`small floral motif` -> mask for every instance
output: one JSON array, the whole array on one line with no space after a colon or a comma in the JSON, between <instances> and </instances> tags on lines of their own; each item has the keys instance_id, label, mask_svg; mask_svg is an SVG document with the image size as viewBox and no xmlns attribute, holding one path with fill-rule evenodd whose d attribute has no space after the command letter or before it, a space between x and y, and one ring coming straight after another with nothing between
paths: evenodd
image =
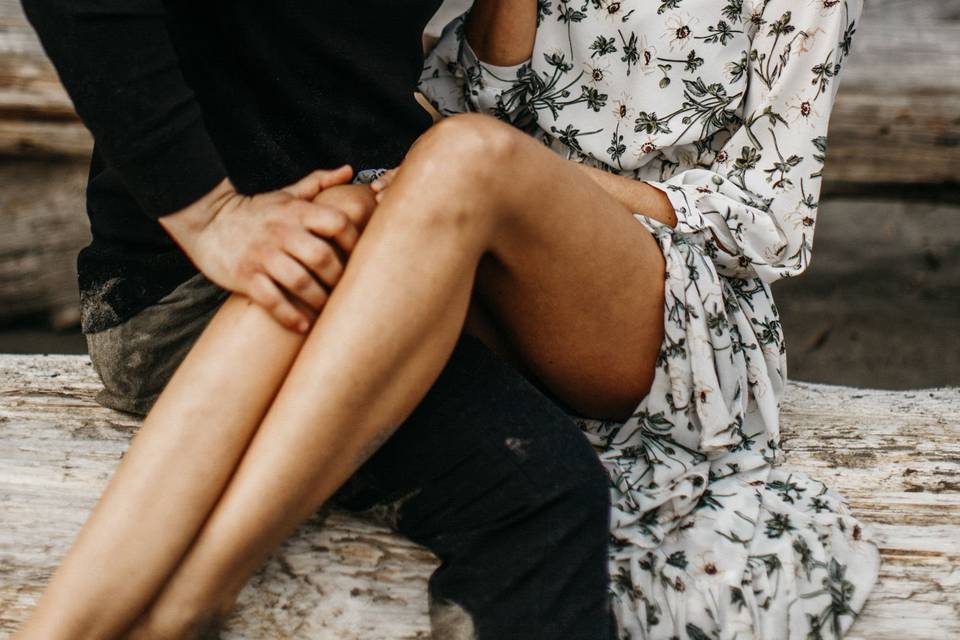
<instances>
[{"instance_id":1,"label":"small floral motif","mask_svg":"<svg viewBox=\"0 0 960 640\"><path fill-rule=\"evenodd\" d=\"M469 111L488 112L537 137L565 158L644 182L664 192L679 219L673 228L637 212L633 217L656 238L665 258L664 333L652 388L627 421L613 422L572 415L598 453L611 481L610 592L621 639L688 640L746 637L744 629L768 629L776 638L839 640L849 628L871 589L879 559L869 528L853 519L844 501L819 481L783 466L778 416L787 367L783 331L769 283L803 273L809 263L827 144L827 126L841 70L856 31L863 0L538 0L538 29L532 59L509 69L486 67L465 43L462 17L452 23L428 58L419 87L443 115Z\"/></svg>"},{"instance_id":2,"label":"small floral motif","mask_svg":"<svg viewBox=\"0 0 960 640\"><path fill-rule=\"evenodd\" d=\"M609 77L610 63L589 61L584 64L584 69L586 73L587 83L596 88L609 86Z\"/></svg>"},{"instance_id":3,"label":"small floral motif","mask_svg":"<svg viewBox=\"0 0 960 640\"><path fill-rule=\"evenodd\" d=\"M693 26L699 21L688 13L677 13L669 16L666 21L666 28L662 39L667 41L671 52L676 49L684 50L691 45L694 40Z\"/></svg>"},{"instance_id":4,"label":"small floral motif","mask_svg":"<svg viewBox=\"0 0 960 640\"><path fill-rule=\"evenodd\" d=\"M784 117L791 126L804 126L814 130L817 126L822 120L822 115L816 105L815 101L810 99L802 93L799 93L787 101L785 107Z\"/></svg>"},{"instance_id":5,"label":"small floral motif","mask_svg":"<svg viewBox=\"0 0 960 640\"><path fill-rule=\"evenodd\" d=\"M818 9L822 17L827 17L839 11L843 8L843 0L810 0L811 5Z\"/></svg>"}]
</instances>

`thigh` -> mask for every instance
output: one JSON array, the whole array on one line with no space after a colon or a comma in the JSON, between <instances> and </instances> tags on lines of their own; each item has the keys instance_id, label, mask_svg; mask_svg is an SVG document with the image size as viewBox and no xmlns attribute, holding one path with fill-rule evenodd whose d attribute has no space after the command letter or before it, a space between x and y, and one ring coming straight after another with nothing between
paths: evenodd
<instances>
[{"instance_id":1,"label":"thigh","mask_svg":"<svg viewBox=\"0 0 960 640\"><path fill-rule=\"evenodd\" d=\"M335 495L334 501L345 508L363 511L430 549L443 561L428 585L435 638L607 638L611 620L608 609L607 541L609 533L609 480L593 449L575 423L503 359L470 334L460 337L445 367L420 404L388 440Z\"/></svg>"},{"instance_id":2,"label":"thigh","mask_svg":"<svg viewBox=\"0 0 960 640\"><path fill-rule=\"evenodd\" d=\"M540 381L572 410L587 417L626 418L650 388L663 335L664 259L656 240L626 207L601 189L575 165L524 136L507 168L510 181L498 186L496 197L506 209L509 222L494 239L493 250L480 261L474 290L496 317L504 336Z\"/></svg>"}]
</instances>

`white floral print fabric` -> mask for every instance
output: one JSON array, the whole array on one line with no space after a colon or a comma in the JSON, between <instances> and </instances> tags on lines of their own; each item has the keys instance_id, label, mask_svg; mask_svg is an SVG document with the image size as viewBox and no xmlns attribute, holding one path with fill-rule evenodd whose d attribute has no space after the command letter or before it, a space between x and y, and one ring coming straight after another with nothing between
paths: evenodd
<instances>
[{"instance_id":1,"label":"white floral print fabric","mask_svg":"<svg viewBox=\"0 0 960 640\"><path fill-rule=\"evenodd\" d=\"M567 158L649 183L667 193L679 219L675 229L636 212L635 218L655 236L666 259L664 336L652 389L627 422L606 422L575 416L610 474L613 503L610 544L611 596L622 639L840 639L850 627L877 578L880 557L869 528L852 517L843 499L821 482L781 466L779 403L787 379L783 332L769 283L802 273L810 261L830 111L862 7L861 0L538 0L538 26L531 60L504 68L479 61L463 36L464 15L450 23L426 61L419 89L444 116L472 110L492 114L527 132Z\"/></svg>"}]
</instances>

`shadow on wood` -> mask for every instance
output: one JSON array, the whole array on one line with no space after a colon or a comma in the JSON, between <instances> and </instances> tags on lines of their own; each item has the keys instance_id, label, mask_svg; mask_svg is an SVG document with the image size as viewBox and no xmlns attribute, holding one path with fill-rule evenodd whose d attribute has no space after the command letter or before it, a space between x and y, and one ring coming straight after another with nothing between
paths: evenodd
<instances>
[{"instance_id":1,"label":"shadow on wood","mask_svg":"<svg viewBox=\"0 0 960 640\"><path fill-rule=\"evenodd\" d=\"M883 557L880 580L849 637L853 640L948 640L960 635L960 388L890 393L792 382L784 399L783 438L789 464L828 483L848 499L855 514L873 526ZM0 356L0 570L0 635L11 631L23 620L91 509L139 424L131 416L97 406L92 397L101 386L86 356ZM437 563L430 553L374 523L336 512L308 520L272 557L241 594L238 607L223 637L230 639L299 638L354 640L373 638L396 640L428 637L426 579Z\"/></svg>"}]
</instances>

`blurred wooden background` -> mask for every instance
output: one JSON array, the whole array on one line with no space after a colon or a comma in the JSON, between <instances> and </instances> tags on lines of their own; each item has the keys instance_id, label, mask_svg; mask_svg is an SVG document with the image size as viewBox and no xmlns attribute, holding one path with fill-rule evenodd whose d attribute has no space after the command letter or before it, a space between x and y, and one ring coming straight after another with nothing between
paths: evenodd
<instances>
[{"instance_id":1,"label":"blurred wooden background","mask_svg":"<svg viewBox=\"0 0 960 640\"><path fill-rule=\"evenodd\" d=\"M937 342L905 346L896 362L869 360L884 343L884 330L874 322L876 299L902 299L901 318L887 308L880 310L886 324L905 325L920 316L931 318L930 332L959 339L960 304L951 298L960 295L960 213L955 206L960 184L955 171L960 163L960 0L868 0L831 120L824 196L812 269L800 280L780 285L789 346L794 347L794 370L809 379L857 384L858 380L825 378L840 356L849 368L862 365L862 374L899 367L901 373L892 372L887 385L938 384L943 375L960 377L960 365L946 372ZM58 328L75 327L78 318L75 267L76 252L89 238L82 193L91 142L16 0L0 1L0 326L26 320ZM448 0L445 17L470 0ZM915 371L935 373L917 381ZM859 310L852 319L841 306ZM837 283L846 279L846 289L837 290ZM867 306L856 307L858 295Z\"/></svg>"}]
</instances>

